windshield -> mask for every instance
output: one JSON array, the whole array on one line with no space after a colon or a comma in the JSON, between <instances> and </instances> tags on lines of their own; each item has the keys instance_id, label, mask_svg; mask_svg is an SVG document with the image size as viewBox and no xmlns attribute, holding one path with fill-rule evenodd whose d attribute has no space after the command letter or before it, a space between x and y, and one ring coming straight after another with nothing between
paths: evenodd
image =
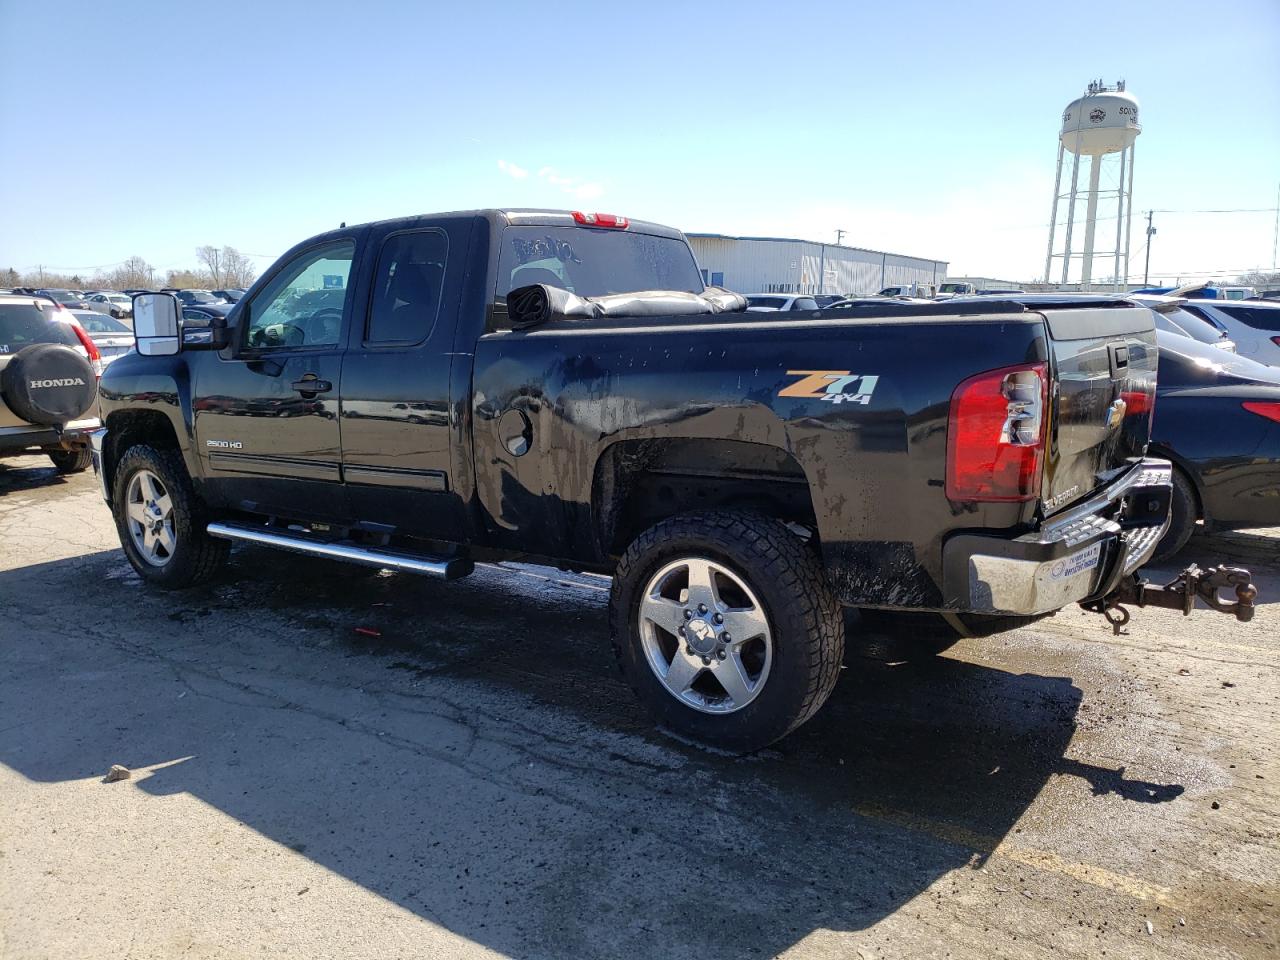
<instances>
[{"instance_id":1,"label":"windshield","mask_svg":"<svg viewBox=\"0 0 1280 960\"><path fill-rule=\"evenodd\" d=\"M77 347L81 345L78 337L69 325L51 320L41 308L25 303L2 303L0 307L0 354L16 353L28 345L36 343L51 343Z\"/></svg>"},{"instance_id":2,"label":"windshield","mask_svg":"<svg viewBox=\"0 0 1280 960\"><path fill-rule=\"evenodd\" d=\"M208 303L210 304L217 303L221 300L208 291L196 290L186 291L186 298L189 302L200 303Z\"/></svg>"},{"instance_id":3,"label":"windshield","mask_svg":"<svg viewBox=\"0 0 1280 960\"><path fill-rule=\"evenodd\" d=\"M774 309L782 309L787 303L787 298L774 297L750 296L746 298L749 307L760 307Z\"/></svg>"},{"instance_id":4,"label":"windshield","mask_svg":"<svg viewBox=\"0 0 1280 960\"><path fill-rule=\"evenodd\" d=\"M536 283L554 285L584 297L653 290L702 293L705 288L691 252L682 239L619 231L568 227L510 226L503 232L496 293L502 303L510 290Z\"/></svg>"},{"instance_id":5,"label":"windshield","mask_svg":"<svg viewBox=\"0 0 1280 960\"><path fill-rule=\"evenodd\" d=\"M956 293L961 291L966 288L963 284L953 283L943 283L939 289L941 293Z\"/></svg>"}]
</instances>

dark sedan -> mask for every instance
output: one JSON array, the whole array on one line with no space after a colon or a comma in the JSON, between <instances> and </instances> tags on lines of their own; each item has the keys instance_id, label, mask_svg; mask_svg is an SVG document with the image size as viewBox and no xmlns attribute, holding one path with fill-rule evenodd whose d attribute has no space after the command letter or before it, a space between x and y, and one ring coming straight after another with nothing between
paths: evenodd
<instances>
[{"instance_id":1,"label":"dark sedan","mask_svg":"<svg viewBox=\"0 0 1280 960\"><path fill-rule=\"evenodd\" d=\"M1199 519L1210 529L1280 526L1280 370L1171 332L1156 331L1161 356L1150 454L1171 460L1175 466L1171 525L1156 553L1157 560L1172 556L1187 543Z\"/></svg>"}]
</instances>

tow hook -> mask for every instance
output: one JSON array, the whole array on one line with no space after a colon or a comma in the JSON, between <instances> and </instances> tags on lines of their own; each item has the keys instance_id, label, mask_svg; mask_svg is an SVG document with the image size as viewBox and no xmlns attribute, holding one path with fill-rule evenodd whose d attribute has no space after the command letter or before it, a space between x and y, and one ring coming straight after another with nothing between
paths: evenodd
<instances>
[{"instance_id":1,"label":"tow hook","mask_svg":"<svg viewBox=\"0 0 1280 960\"><path fill-rule=\"evenodd\" d=\"M1193 564L1181 572L1175 579L1164 585L1154 584L1135 575L1122 581L1114 591L1100 600L1082 605L1085 609L1103 614L1117 636L1130 619L1130 614L1124 605L1143 607L1160 607L1182 611L1184 616L1191 614L1198 596L1210 609L1234 615L1239 622L1251 621L1254 613L1257 590L1251 581L1251 572L1241 567L1217 566L1204 571ZM1233 588L1236 600L1232 602L1223 599L1218 593L1225 588Z\"/></svg>"}]
</instances>

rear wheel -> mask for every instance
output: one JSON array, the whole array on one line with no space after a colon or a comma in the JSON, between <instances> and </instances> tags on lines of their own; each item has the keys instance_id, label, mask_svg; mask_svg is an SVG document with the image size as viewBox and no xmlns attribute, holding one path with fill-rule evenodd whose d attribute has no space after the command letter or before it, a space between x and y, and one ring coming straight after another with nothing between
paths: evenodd
<instances>
[{"instance_id":1,"label":"rear wheel","mask_svg":"<svg viewBox=\"0 0 1280 960\"><path fill-rule=\"evenodd\" d=\"M91 449L87 446L83 446L68 450L49 451L49 456L54 466L60 474L69 474L82 472L90 466L92 462Z\"/></svg>"},{"instance_id":2,"label":"rear wheel","mask_svg":"<svg viewBox=\"0 0 1280 960\"><path fill-rule=\"evenodd\" d=\"M611 623L614 646L622 672L657 721L672 732L720 748L746 753L768 745L807 721L829 697L839 673L844 647L843 616L816 554L777 520L746 513L715 511L671 518L646 531L626 551L616 571L611 599Z\"/></svg>"},{"instance_id":3,"label":"rear wheel","mask_svg":"<svg viewBox=\"0 0 1280 960\"><path fill-rule=\"evenodd\" d=\"M1191 481L1182 471L1175 467L1172 473L1173 487L1171 501L1171 516L1169 528L1157 546L1152 558L1156 561L1161 561L1171 558L1183 549L1195 531L1200 512L1198 498Z\"/></svg>"},{"instance_id":4,"label":"rear wheel","mask_svg":"<svg viewBox=\"0 0 1280 960\"><path fill-rule=\"evenodd\" d=\"M112 502L119 537L125 553L134 569L144 580L162 587L174 589L188 587L210 579L227 557L231 545L226 541L211 537L206 532L203 505L195 493L181 456L177 451L156 449L146 445L137 445L127 450L116 468Z\"/></svg>"}]
</instances>

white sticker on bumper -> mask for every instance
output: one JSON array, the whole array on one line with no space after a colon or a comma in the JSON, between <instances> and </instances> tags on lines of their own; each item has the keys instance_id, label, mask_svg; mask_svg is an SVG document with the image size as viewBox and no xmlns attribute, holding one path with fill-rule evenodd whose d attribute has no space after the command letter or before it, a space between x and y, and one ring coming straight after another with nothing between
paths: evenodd
<instances>
[{"instance_id":1,"label":"white sticker on bumper","mask_svg":"<svg viewBox=\"0 0 1280 960\"><path fill-rule=\"evenodd\" d=\"M1050 569L1050 579L1059 580L1072 577L1096 567L1099 563L1102 543L1097 543L1092 546L1055 562Z\"/></svg>"}]
</instances>

